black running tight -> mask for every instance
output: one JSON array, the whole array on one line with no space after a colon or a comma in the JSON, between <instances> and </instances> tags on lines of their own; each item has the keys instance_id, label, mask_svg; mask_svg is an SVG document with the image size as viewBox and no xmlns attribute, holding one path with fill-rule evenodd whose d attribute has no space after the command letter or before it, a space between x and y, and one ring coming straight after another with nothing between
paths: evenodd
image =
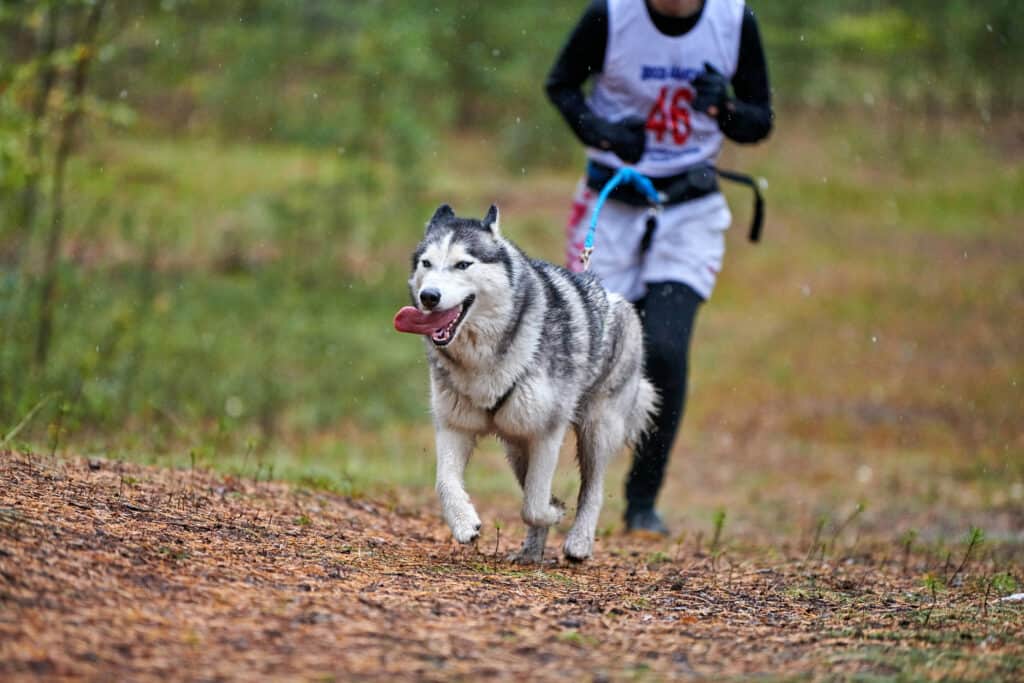
<instances>
[{"instance_id":1,"label":"black running tight","mask_svg":"<svg viewBox=\"0 0 1024 683\"><path fill-rule=\"evenodd\" d=\"M651 429L641 440L634 454L632 467L626 483L627 502L630 510L652 508L662 484L672 445L684 412L687 386L688 358L691 334L698 309L703 300L690 286L677 282L648 283L646 295L635 304L642 317L645 341L645 368L647 376L657 388L660 398L660 406Z\"/></svg>"}]
</instances>

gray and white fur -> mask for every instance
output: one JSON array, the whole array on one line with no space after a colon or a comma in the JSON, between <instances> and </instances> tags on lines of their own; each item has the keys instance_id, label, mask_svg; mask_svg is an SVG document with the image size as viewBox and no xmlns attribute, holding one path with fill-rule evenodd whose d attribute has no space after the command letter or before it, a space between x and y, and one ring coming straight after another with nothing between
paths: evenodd
<instances>
[{"instance_id":1,"label":"gray and white fur","mask_svg":"<svg viewBox=\"0 0 1024 683\"><path fill-rule=\"evenodd\" d=\"M432 410L436 431L437 489L444 517L457 541L468 544L478 537L482 523L464 487L464 471L479 436L494 434L501 440L524 495L521 515L529 530L521 549L512 559L523 562L541 562L549 527L561 521L565 505L552 497L552 482L561 445L568 426L575 427L581 483L576 516L562 549L569 560L580 561L591 556L603 497L603 480L608 462L622 447L633 444L647 427L657 399L654 388L643 375L643 340L640 322L630 302L606 291L595 276L575 273L543 261L531 259L499 233L498 209L493 205L483 220L458 218L447 204L440 206L427 224L424 238L414 252L409 286L414 305L421 311L443 311L461 305L460 317L446 331L424 336L429 364Z\"/></svg>"}]
</instances>

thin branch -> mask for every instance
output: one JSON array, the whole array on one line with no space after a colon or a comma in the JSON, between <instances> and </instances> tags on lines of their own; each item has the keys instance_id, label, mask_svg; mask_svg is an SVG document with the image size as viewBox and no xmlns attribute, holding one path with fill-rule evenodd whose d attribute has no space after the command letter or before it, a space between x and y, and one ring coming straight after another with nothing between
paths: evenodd
<instances>
[{"instance_id":1,"label":"thin branch","mask_svg":"<svg viewBox=\"0 0 1024 683\"><path fill-rule=\"evenodd\" d=\"M55 394L48 394L38 401L19 422L6 433L0 441L0 448L6 447L31 420L36 414Z\"/></svg>"}]
</instances>

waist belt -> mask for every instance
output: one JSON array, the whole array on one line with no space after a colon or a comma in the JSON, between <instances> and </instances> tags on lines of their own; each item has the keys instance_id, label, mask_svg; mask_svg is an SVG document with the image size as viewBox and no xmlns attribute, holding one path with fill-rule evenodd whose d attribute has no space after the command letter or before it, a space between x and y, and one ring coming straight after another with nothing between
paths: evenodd
<instances>
[{"instance_id":1,"label":"waist belt","mask_svg":"<svg viewBox=\"0 0 1024 683\"><path fill-rule=\"evenodd\" d=\"M759 242L763 222L764 204L757 181L751 176L735 172L718 169L710 164L697 164L676 175L660 178L649 178L662 199L661 205L668 206L697 199L719 191L718 177L742 184L751 188L755 196L753 213L749 236L751 242ZM590 160L587 167L586 181L588 188L599 193L613 176L618 169ZM609 194L609 198L634 206L652 206L650 199L633 184L624 183L615 187Z\"/></svg>"},{"instance_id":2,"label":"waist belt","mask_svg":"<svg viewBox=\"0 0 1024 683\"><path fill-rule=\"evenodd\" d=\"M670 205L693 200L717 192L719 188L714 167L707 164L701 164L687 169L682 173L672 176L657 178L649 178L655 188L663 197L662 205ZM587 169L587 186L592 190L600 192L618 169L593 161L589 161ZM649 206L651 200L633 185L624 183L619 185L610 193L609 198L635 206Z\"/></svg>"}]
</instances>

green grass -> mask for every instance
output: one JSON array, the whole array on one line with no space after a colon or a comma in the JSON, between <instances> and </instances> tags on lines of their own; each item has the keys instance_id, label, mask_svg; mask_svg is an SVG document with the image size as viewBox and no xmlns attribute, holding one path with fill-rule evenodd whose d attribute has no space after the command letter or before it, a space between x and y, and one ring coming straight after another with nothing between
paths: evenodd
<instances>
[{"instance_id":1,"label":"green grass","mask_svg":"<svg viewBox=\"0 0 1024 683\"><path fill-rule=\"evenodd\" d=\"M836 679L868 683L880 681L976 680L1014 681L1024 663L1018 655L991 655L980 657L974 651L964 648L937 649L933 647L870 646L858 648L847 653L830 656L828 664L840 671L844 665L855 665L870 669Z\"/></svg>"}]
</instances>

